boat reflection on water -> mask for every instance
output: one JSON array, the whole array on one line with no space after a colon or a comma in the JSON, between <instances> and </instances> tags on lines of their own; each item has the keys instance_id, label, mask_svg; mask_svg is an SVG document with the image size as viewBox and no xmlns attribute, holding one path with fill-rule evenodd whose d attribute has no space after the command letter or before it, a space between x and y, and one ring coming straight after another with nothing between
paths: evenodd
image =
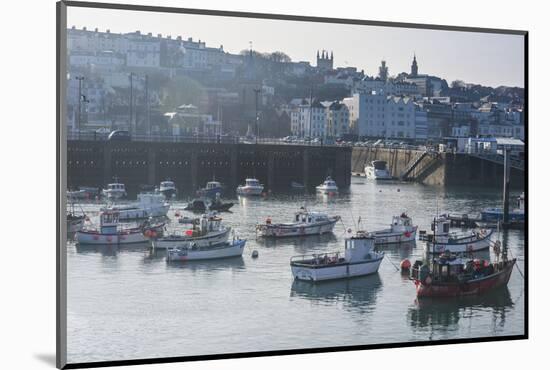
<instances>
[{"instance_id":1,"label":"boat reflection on water","mask_svg":"<svg viewBox=\"0 0 550 370\"><path fill-rule=\"evenodd\" d=\"M382 282L378 273L367 276L313 283L308 281L294 280L291 289L290 297L303 298L314 302L326 304L334 304L343 303L345 307L363 311L367 311L367 307L373 307L377 297L382 287Z\"/></svg>"},{"instance_id":2,"label":"boat reflection on water","mask_svg":"<svg viewBox=\"0 0 550 370\"><path fill-rule=\"evenodd\" d=\"M506 314L514 305L508 288L505 286L489 293L477 296L465 296L458 298L447 299L427 298L416 299L413 308L408 309L408 320L411 327L418 331L416 333L423 333L430 332L430 337L424 338L427 340L436 339L431 337L432 332L443 332L459 330L459 320L467 321L478 316L483 312L491 312L492 316L492 322L488 322L488 335L498 334L496 328L504 326Z\"/></svg>"},{"instance_id":3,"label":"boat reflection on water","mask_svg":"<svg viewBox=\"0 0 550 370\"><path fill-rule=\"evenodd\" d=\"M332 233L324 233L326 234L317 235L302 236L279 238L259 238L256 240L256 244L270 248L277 247L287 247L292 245L297 252L304 253L314 250L329 244L329 243L337 241L337 237Z\"/></svg>"},{"instance_id":4,"label":"boat reflection on water","mask_svg":"<svg viewBox=\"0 0 550 370\"><path fill-rule=\"evenodd\" d=\"M120 245L116 244L76 244L75 246L77 253L82 254L88 254L99 253L104 256L115 256L121 252L138 252L142 253L150 249L151 245L149 241L148 242L129 244L124 244Z\"/></svg>"},{"instance_id":5,"label":"boat reflection on water","mask_svg":"<svg viewBox=\"0 0 550 370\"><path fill-rule=\"evenodd\" d=\"M173 261L169 263L166 263L167 269L175 271L181 270L185 270L193 272L197 272L204 271L210 273L217 271L228 270L228 269L236 271L245 270L245 263L243 257L241 256L237 257L207 260L192 260L183 262Z\"/></svg>"},{"instance_id":6,"label":"boat reflection on water","mask_svg":"<svg viewBox=\"0 0 550 370\"><path fill-rule=\"evenodd\" d=\"M416 245L416 241L414 240L406 242L398 243L392 243L380 245L376 245L375 250L378 251L382 251L386 253L387 257L393 257L401 259L410 258L413 250Z\"/></svg>"}]
</instances>

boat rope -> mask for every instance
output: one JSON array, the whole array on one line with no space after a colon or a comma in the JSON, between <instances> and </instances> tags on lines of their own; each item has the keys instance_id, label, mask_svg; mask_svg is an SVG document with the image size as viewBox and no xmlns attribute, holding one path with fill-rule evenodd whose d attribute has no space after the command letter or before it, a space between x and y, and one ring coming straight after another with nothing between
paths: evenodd
<instances>
[{"instance_id":1,"label":"boat rope","mask_svg":"<svg viewBox=\"0 0 550 370\"><path fill-rule=\"evenodd\" d=\"M524 279L525 279L523 272L522 272L517 263L518 260L520 259L516 258L516 262L515 264L514 264L519 273L523 280ZM511 256L513 258L515 258L515 257L512 252L512 251L508 249L507 251ZM496 244L496 242L494 242L491 240L489 240L489 242L491 246L495 246Z\"/></svg>"},{"instance_id":2,"label":"boat rope","mask_svg":"<svg viewBox=\"0 0 550 370\"><path fill-rule=\"evenodd\" d=\"M399 268L393 263L389 257L388 258L384 258L384 259L389 261L393 266L394 267L396 268L396 271L399 271Z\"/></svg>"}]
</instances>

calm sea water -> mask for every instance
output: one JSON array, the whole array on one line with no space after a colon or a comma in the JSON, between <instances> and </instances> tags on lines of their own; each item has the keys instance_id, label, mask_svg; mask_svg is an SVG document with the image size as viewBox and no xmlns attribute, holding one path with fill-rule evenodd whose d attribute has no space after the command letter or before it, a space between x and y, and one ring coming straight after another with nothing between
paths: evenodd
<instances>
[{"instance_id":1,"label":"calm sea water","mask_svg":"<svg viewBox=\"0 0 550 370\"><path fill-rule=\"evenodd\" d=\"M446 189L415 184L378 183L355 177L348 192L330 198L314 195L286 195L237 199L231 213L223 213L224 222L237 230L239 235L249 240L242 258L172 265L166 264L164 252L150 250L148 245L116 247L80 247L71 242L68 246L68 325L67 341L69 362L80 362L195 355L383 343L390 343L524 334L524 281L518 270L514 270L507 288L480 297L457 300L416 302L414 284L395 269L403 258L423 259L424 243L383 248L387 255L376 275L344 281L316 284L293 282L288 259L293 256L342 249L346 228L354 228L354 222L360 215L363 229L374 230L388 227L392 216L407 211L419 228L426 230L435 212L474 213L485 207L500 205L500 191L485 189ZM337 224L333 235L265 241L255 237L254 225L269 216L275 221L290 221L293 213L302 205L343 217L343 222ZM507 231L500 236L507 243L513 256L518 257L518 268L524 270L524 231ZM169 216L186 205L184 200L172 203ZM100 205L86 204L83 209L96 215ZM258 250L259 258L251 259L252 250Z\"/></svg>"}]
</instances>

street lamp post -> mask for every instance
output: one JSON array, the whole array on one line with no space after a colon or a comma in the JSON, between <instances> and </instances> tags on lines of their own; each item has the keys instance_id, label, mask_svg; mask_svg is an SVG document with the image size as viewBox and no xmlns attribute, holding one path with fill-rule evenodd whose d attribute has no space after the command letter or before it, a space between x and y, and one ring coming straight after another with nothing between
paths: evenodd
<instances>
[{"instance_id":1,"label":"street lamp post","mask_svg":"<svg viewBox=\"0 0 550 370\"><path fill-rule=\"evenodd\" d=\"M134 133L133 120L133 77L134 73L130 72L129 76L130 88L129 115L129 124L132 134L136 134Z\"/></svg>"},{"instance_id":2,"label":"street lamp post","mask_svg":"<svg viewBox=\"0 0 550 370\"><path fill-rule=\"evenodd\" d=\"M259 137L259 127L258 104L258 100L261 89L254 89L255 97L255 122L256 128L255 126L256 136L256 143Z\"/></svg>"},{"instance_id":3,"label":"street lamp post","mask_svg":"<svg viewBox=\"0 0 550 370\"><path fill-rule=\"evenodd\" d=\"M83 76L76 76L75 79L78 80L78 85L79 83L78 90L78 107L77 122L77 126L78 134L77 138L80 139L81 121L81 113L82 93L82 81L83 81L85 77Z\"/></svg>"}]
</instances>

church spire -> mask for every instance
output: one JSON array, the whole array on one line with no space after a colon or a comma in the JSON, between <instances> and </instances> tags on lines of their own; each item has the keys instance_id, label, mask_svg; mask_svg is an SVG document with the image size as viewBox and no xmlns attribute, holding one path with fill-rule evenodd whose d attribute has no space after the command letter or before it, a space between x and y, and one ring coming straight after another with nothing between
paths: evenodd
<instances>
[{"instance_id":1,"label":"church spire","mask_svg":"<svg viewBox=\"0 0 550 370\"><path fill-rule=\"evenodd\" d=\"M418 74L418 66L416 58L416 54L414 52L413 61L411 67L411 72L410 74L412 77L416 77Z\"/></svg>"}]
</instances>

